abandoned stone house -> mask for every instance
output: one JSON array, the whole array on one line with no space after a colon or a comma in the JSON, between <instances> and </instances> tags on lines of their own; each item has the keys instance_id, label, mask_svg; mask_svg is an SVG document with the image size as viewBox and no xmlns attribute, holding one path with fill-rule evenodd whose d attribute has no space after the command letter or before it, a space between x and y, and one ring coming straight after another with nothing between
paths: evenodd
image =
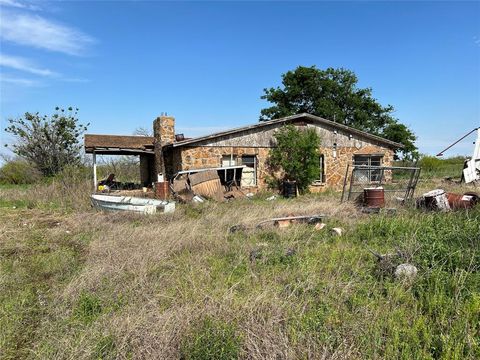
<instances>
[{"instance_id":1,"label":"abandoned stone house","mask_svg":"<svg viewBox=\"0 0 480 360\"><path fill-rule=\"evenodd\" d=\"M140 159L140 179L143 184L150 184L157 180L157 174L161 173L171 180L177 173L194 169L219 168L237 165L242 167L243 175L239 182L242 187L253 190L264 189L267 185L267 179L273 175L268 165L268 161L270 149L275 146L274 134L282 125L289 124L304 128L314 128L321 138L320 155L318 161L318 179L311 185L311 191L321 191L327 188L341 188L346 174L347 165L354 165L390 166L396 150L403 147L403 145L338 123L308 114L300 114L282 118L195 138L186 138L181 134L175 134L175 118L168 116L161 116L153 121L154 137L145 136L85 135L85 153L98 154L125 155L138 155ZM368 175L373 179L377 174L373 172Z\"/></svg>"}]
</instances>

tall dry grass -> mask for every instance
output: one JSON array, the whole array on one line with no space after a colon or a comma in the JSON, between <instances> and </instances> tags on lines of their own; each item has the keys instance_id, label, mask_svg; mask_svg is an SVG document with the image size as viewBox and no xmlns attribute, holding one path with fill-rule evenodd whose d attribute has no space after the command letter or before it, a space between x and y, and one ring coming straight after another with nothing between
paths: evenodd
<instances>
[{"instance_id":1,"label":"tall dry grass","mask_svg":"<svg viewBox=\"0 0 480 360\"><path fill-rule=\"evenodd\" d=\"M5 296L0 298L5 319L1 339L5 339L3 357L82 359L103 358L177 359L194 354L198 358L230 358L231 354L246 359L320 359L460 357L471 358L480 351L478 341L479 328L474 320L478 315L478 242L467 246L469 237L480 234L479 213L428 214L412 209L399 209L396 217L364 215L350 203L339 204L340 194L311 195L292 200L239 200L221 204L212 202L197 206L182 205L172 214L147 217L133 214L96 212L88 206L89 183L72 187L70 182L52 183L37 188L1 190L2 202L26 200L15 208L6 205L1 209L0 242L4 274L0 279L0 286ZM385 253L400 248L411 253L421 274L414 284L404 285L388 277L378 278L369 248ZM255 230L255 225L263 219L291 214L320 214L326 214L327 228L319 232L307 225L298 225L285 229L270 227ZM329 230L337 225L345 230L343 237L335 237ZM243 223L247 230L229 234L229 227ZM15 310L9 298L27 305Z\"/></svg>"}]
</instances>

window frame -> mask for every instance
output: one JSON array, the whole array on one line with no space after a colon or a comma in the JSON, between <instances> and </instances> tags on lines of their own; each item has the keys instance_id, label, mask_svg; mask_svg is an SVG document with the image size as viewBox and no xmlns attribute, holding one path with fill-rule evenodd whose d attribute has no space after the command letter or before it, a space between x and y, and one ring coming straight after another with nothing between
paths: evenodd
<instances>
[{"instance_id":1,"label":"window frame","mask_svg":"<svg viewBox=\"0 0 480 360\"><path fill-rule=\"evenodd\" d=\"M221 162L221 167L233 166L237 166L238 164L238 157L237 155L229 154L225 154L227 155L222 155ZM230 165L224 165L224 161L225 161L228 160L229 164Z\"/></svg>"},{"instance_id":2,"label":"window frame","mask_svg":"<svg viewBox=\"0 0 480 360\"><path fill-rule=\"evenodd\" d=\"M353 159L353 164L357 169L363 166L369 167L373 166L377 166L381 167L383 163L384 154L354 154ZM356 172L357 176L356 182L362 174L366 174L367 182L370 183L380 183L382 179L381 178L381 169L369 169L361 172ZM378 165L372 165L373 158L375 158L375 163L377 163L376 157L378 159ZM357 158L364 158L362 162L367 162L359 165L360 159Z\"/></svg>"},{"instance_id":3,"label":"window frame","mask_svg":"<svg viewBox=\"0 0 480 360\"><path fill-rule=\"evenodd\" d=\"M240 157L240 161L241 165L245 165L245 166L253 168L254 172L254 185L252 186L256 186L258 185L257 176L257 172L258 162L257 157L258 156L254 155L245 154ZM246 158L253 158L253 163L250 163L252 162L247 163L243 160ZM249 166L249 164L253 164L253 166Z\"/></svg>"},{"instance_id":4,"label":"window frame","mask_svg":"<svg viewBox=\"0 0 480 360\"><path fill-rule=\"evenodd\" d=\"M326 182L326 173L325 160L325 156L324 154L320 154L318 157L319 173L319 179L314 180L313 183L314 185L318 185L325 184Z\"/></svg>"}]
</instances>

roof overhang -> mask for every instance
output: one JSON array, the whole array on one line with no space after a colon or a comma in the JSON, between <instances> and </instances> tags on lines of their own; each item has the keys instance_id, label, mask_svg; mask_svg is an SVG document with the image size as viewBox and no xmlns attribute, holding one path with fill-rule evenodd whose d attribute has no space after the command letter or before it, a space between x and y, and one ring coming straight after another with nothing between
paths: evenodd
<instances>
[{"instance_id":1,"label":"roof overhang","mask_svg":"<svg viewBox=\"0 0 480 360\"><path fill-rule=\"evenodd\" d=\"M85 153L90 153L114 155L129 155L154 154L154 137L138 136L129 136L107 135L86 134L84 140Z\"/></svg>"},{"instance_id":2,"label":"roof overhang","mask_svg":"<svg viewBox=\"0 0 480 360\"><path fill-rule=\"evenodd\" d=\"M93 153L101 155L150 155L154 156L154 151L152 150L139 150L133 149L111 148L104 148L99 147L95 148L86 148L85 151L87 153Z\"/></svg>"}]
</instances>

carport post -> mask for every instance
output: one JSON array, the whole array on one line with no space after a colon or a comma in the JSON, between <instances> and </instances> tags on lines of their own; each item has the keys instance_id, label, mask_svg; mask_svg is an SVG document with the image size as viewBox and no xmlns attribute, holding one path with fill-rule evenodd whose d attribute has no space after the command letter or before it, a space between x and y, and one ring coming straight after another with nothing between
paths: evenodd
<instances>
[{"instance_id":1,"label":"carport post","mask_svg":"<svg viewBox=\"0 0 480 360\"><path fill-rule=\"evenodd\" d=\"M96 154L94 150L93 152L93 173L94 189L94 193L96 193L97 189L97 169L96 158Z\"/></svg>"}]
</instances>

